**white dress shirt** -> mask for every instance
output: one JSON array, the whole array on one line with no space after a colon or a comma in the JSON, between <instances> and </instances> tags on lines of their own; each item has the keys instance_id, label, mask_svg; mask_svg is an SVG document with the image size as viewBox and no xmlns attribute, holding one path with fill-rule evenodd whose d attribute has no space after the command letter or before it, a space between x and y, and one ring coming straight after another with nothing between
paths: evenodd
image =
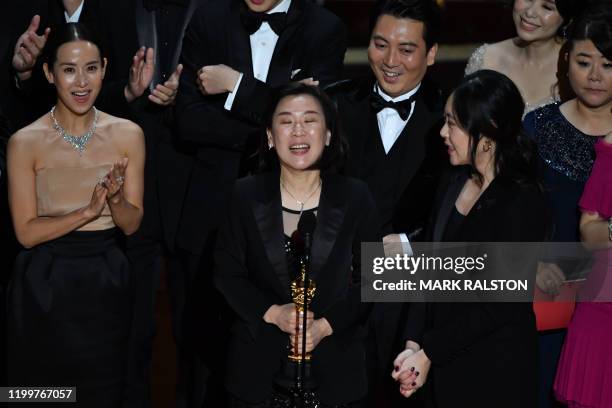
<instances>
[{"instance_id":1,"label":"white dress shirt","mask_svg":"<svg viewBox=\"0 0 612 408\"><path fill-rule=\"evenodd\" d=\"M82 0L79 6L71 16L68 15L67 11L64 11L64 16L67 23L75 23L79 22L80 16L82 12L84 4L84 0Z\"/></svg>"},{"instance_id":2,"label":"white dress shirt","mask_svg":"<svg viewBox=\"0 0 612 408\"><path fill-rule=\"evenodd\" d=\"M270 65L273 55L275 47L279 37L272 29L267 22L263 22L257 31L250 36L251 53L252 57L253 75L258 81L266 82ZM287 13L291 4L291 0L282 0L277 6L266 12L267 14L278 13ZM242 72L233 90L228 96L224 106L226 110L231 110L235 96L238 90L243 75Z\"/></svg>"},{"instance_id":3,"label":"white dress shirt","mask_svg":"<svg viewBox=\"0 0 612 408\"><path fill-rule=\"evenodd\" d=\"M384 148L387 155L389 152L413 114L415 106L415 101L413 101L410 110L407 120L403 120L395 109L389 108L385 108L377 114L377 118L379 130ZM374 89L385 101L399 102L408 99L417 92L420 87L420 82L416 87L407 93L395 98L393 98L388 95L376 84Z\"/></svg>"}]
</instances>

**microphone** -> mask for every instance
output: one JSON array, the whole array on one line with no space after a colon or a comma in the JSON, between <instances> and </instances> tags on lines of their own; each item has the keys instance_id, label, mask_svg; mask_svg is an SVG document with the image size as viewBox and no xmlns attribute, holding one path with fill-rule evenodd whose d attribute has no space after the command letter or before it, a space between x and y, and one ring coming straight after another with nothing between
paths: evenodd
<instances>
[{"instance_id":1,"label":"microphone","mask_svg":"<svg viewBox=\"0 0 612 408\"><path fill-rule=\"evenodd\" d=\"M313 212L307 212L302 214L298 223L298 231L302 239L304 246L306 262L308 262L310 255L310 250L312 242L312 236L314 232L316 225L316 217Z\"/></svg>"},{"instance_id":2,"label":"microphone","mask_svg":"<svg viewBox=\"0 0 612 408\"><path fill-rule=\"evenodd\" d=\"M298 223L298 232L302 239L304 246L304 255L302 261L304 265L304 291L305 297L308 292L309 286L310 254L312 242L312 238L316 225L316 217L313 212L302 213L302 214ZM296 379L296 387L299 394L302 394L300 399L304 399L303 383L301 382L305 379L306 373L306 363L305 359L306 353L306 334L307 324L308 302L305 298L304 301L304 312L302 320L302 348L301 352L302 360L300 366L300 372Z\"/></svg>"}]
</instances>

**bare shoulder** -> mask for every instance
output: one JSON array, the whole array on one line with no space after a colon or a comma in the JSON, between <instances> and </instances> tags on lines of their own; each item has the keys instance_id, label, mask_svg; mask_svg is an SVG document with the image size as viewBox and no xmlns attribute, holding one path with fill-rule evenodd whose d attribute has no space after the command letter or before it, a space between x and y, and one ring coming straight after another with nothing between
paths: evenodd
<instances>
[{"instance_id":1,"label":"bare shoulder","mask_svg":"<svg viewBox=\"0 0 612 408\"><path fill-rule=\"evenodd\" d=\"M508 65L511 62L515 60L517 49L514 38L511 38L506 40L492 44L487 49L487 53L484 59L484 65L488 68L500 71L503 71L503 67Z\"/></svg>"},{"instance_id":2,"label":"bare shoulder","mask_svg":"<svg viewBox=\"0 0 612 408\"><path fill-rule=\"evenodd\" d=\"M131 144L134 143L138 144L143 142L144 136L142 129L135 123L129 120L113 116L100 111L97 127L99 130L104 132L115 142L122 144L127 143Z\"/></svg>"},{"instance_id":3,"label":"bare shoulder","mask_svg":"<svg viewBox=\"0 0 612 408\"><path fill-rule=\"evenodd\" d=\"M45 136L49 130L49 119L47 115L44 115L29 125L19 130L10 137L8 142L8 146L10 150L19 149L26 149L32 151L39 144L43 142Z\"/></svg>"}]
</instances>

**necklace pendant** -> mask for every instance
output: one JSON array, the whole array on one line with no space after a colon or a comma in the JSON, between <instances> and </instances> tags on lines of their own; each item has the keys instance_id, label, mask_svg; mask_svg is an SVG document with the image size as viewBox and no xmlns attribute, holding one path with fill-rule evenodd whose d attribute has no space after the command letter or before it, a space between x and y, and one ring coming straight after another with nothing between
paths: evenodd
<instances>
[{"instance_id":1,"label":"necklace pendant","mask_svg":"<svg viewBox=\"0 0 612 408\"><path fill-rule=\"evenodd\" d=\"M53 122L53 126L60 136L74 148L78 153L80 157L85 150L88 143L92 137L95 133L96 128L99 115L99 111L93 106L94 113L94 117L93 122L91 127L85 134L81 136L77 136L69 134L58 122L54 114L55 106L50 110L50 115Z\"/></svg>"}]
</instances>

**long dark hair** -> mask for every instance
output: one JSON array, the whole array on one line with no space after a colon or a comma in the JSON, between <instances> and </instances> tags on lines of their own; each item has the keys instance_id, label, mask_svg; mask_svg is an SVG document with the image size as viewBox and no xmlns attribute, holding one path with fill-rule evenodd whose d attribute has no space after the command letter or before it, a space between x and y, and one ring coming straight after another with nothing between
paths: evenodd
<instances>
[{"instance_id":1,"label":"long dark hair","mask_svg":"<svg viewBox=\"0 0 612 408\"><path fill-rule=\"evenodd\" d=\"M282 99L289 96L308 95L312 97L321 105L325 119L326 127L331 133L330 144L324 148L322 155L318 162L313 165L312 169L319 169L322 174L338 172L343 166L347 150L347 144L340 127L336 106L331 100L320 88L300 83L290 83L275 89L269 101L264 118L264 123L267 130L272 128L274 112ZM264 131L262 136L259 154L260 170L265 171L276 170L280 167L277 154L273 149L269 151L267 137Z\"/></svg>"},{"instance_id":2,"label":"long dark hair","mask_svg":"<svg viewBox=\"0 0 612 408\"><path fill-rule=\"evenodd\" d=\"M59 48L64 44L75 41L86 41L95 45L98 49L100 53L100 58L103 65L104 63L104 51L101 42L94 31L90 29L82 23L67 23L54 27L49 35L47 43L45 46L44 56L44 60L48 65L51 71L57 59L57 53Z\"/></svg>"},{"instance_id":3,"label":"long dark hair","mask_svg":"<svg viewBox=\"0 0 612 408\"><path fill-rule=\"evenodd\" d=\"M483 177L475 167L475 159L480 139L486 137L495 143L494 164L494 174L519 183L531 183L537 181L537 163L535 155L535 144L523 134L522 117L525 105L522 97L517 87L507 76L492 70L480 70L463 78L453 93L452 109L459 126L469 134L471 150L471 171L482 183Z\"/></svg>"}]
</instances>

